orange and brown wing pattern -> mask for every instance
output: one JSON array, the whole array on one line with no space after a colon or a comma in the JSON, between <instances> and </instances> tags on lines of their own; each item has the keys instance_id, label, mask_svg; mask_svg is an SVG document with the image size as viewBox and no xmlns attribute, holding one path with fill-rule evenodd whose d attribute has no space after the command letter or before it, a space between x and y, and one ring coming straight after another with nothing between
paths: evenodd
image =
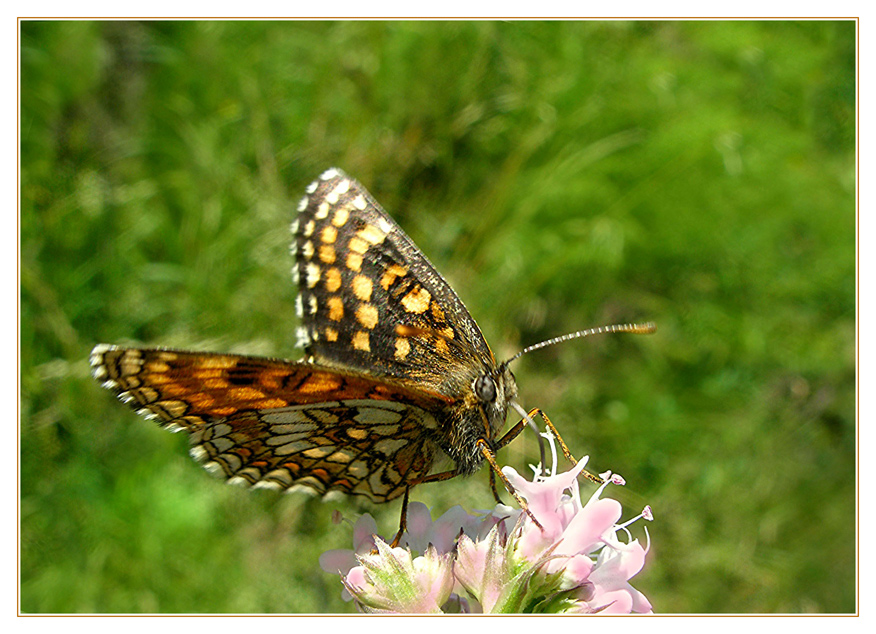
<instances>
[{"instance_id":1,"label":"orange and brown wing pattern","mask_svg":"<svg viewBox=\"0 0 876 634\"><path fill-rule=\"evenodd\" d=\"M422 409L394 401L345 400L244 413L206 425L192 434L192 455L209 469L230 478L230 482L277 489L309 489L319 494L335 491L353 495L363 495L376 502L385 502L403 494L407 487L415 485L428 474L432 466L434 446L429 439L429 428L435 425L434 419Z\"/></svg>"},{"instance_id":2,"label":"orange and brown wing pattern","mask_svg":"<svg viewBox=\"0 0 876 634\"><path fill-rule=\"evenodd\" d=\"M307 195L301 200L293 227L294 239L292 247L296 260L294 276L299 289L296 309L303 323L298 336L310 361L358 370L374 375L412 380L443 393L458 393L458 386L447 386L447 377L458 374L458 367L493 367L496 362L474 320L454 291L404 232L358 182L337 169L329 169L307 188Z\"/></svg>"},{"instance_id":3,"label":"orange and brown wing pattern","mask_svg":"<svg viewBox=\"0 0 876 634\"><path fill-rule=\"evenodd\" d=\"M92 374L138 413L175 432L184 429L191 433L192 455L206 467L238 483L285 489L306 488L321 494L333 491L366 496L377 502L393 499L427 475L432 465L436 419L429 413L444 404L442 397L425 392L419 392L364 376L309 364L247 356L98 345L91 354Z\"/></svg>"}]
</instances>

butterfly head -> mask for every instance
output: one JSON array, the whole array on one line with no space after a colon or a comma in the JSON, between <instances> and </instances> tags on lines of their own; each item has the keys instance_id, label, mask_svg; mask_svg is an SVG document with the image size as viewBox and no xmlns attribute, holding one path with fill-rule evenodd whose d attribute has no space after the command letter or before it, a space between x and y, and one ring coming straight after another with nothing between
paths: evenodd
<instances>
[{"instance_id":1,"label":"butterfly head","mask_svg":"<svg viewBox=\"0 0 876 634\"><path fill-rule=\"evenodd\" d=\"M472 393L480 409L484 412L485 418L489 421L490 437L494 437L504 424L506 413L511 403L515 401L518 391L516 380L507 364L502 364L494 368L486 369L472 381Z\"/></svg>"}]
</instances>

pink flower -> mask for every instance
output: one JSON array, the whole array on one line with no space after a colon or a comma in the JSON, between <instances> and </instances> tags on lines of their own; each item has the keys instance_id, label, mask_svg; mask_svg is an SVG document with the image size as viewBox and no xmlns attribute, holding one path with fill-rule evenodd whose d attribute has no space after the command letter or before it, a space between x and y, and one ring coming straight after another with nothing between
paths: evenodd
<instances>
[{"instance_id":1,"label":"pink flower","mask_svg":"<svg viewBox=\"0 0 876 634\"><path fill-rule=\"evenodd\" d=\"M414 558L409 549L393 548L378 537L375 541L377 552L359 556L360 565L351 569L343 579L344 587L356 600L362 611L378 613L441 613L441 607L449 600L454 581L452 574L452 553L440 554L430 545L423 556Z\"/></svg>"},{"instance_id":2,"label":"pink flower","mask_svg":"<svg viewBox=\"0 0 876 634\"><path fill-rule=\"evenodd\" d=\"M619 525L622 509L617 500L600 497L609 484L622 485L623 479L609 472L601 476L604 481L583 505L577 479L587 462L586 457L566 473L541 475L541 468L531 483L508 466L502 471L525 501L541 528L525 513L499 504L486 515L470 515L457 505L433 522L425 506L416 502L408 506L408 530L400 541L404 548L391 548L375 534L374 520L365 515L354 526L354 551L328 551L319 560L324 570L341 574L346 591L363 611L407 613L451 611L498 613L553 612L580 613L651 613L651 603L628 582L644 567L646 550L626 527L640 519L652 520L650 507L632 519ZM552 436L546 437L554 450Z\"/></svg>"},{"instance_id":3,"label":"pink flower","mask_svg":"<svg viewBox=\"0 0 876 634\"><path fill-rule=\"evenodd\" d=\"M475 541L464 534L459 537L454 572L456 579L469 595L477 600L480 606L480 611L490 613L501 599L510 571L508 567L509 559L506 552L507 538L504 522L495 525L484 539Z\"/></svg>"},{"instance_id":4,"label":"pink flower","mask_svg":"<svg viewBox=\"0 0 876 634\"><path fill-rule=\"evenodd\" d=\"M356 522L353 528L353 538L354 546L353 550L343 549L328 550L319 556L319 566L326 572L340 574L343 578L359 563L357 557L371 553L376 547L374 538L377 533L377 526L373 517L368 514L363 514ZM342 596L345 601L351 601L352 597L345 587Z\"/></svg>"},{"instance_id":5,"label":"pink flower","mask_svg":"<svg viewBox=\"0 0 876 634\"><path fill-rule=\"evenodd\" d=\"M586 596L580 597L584 604L576 606L576 610L601 611L612 613L651 612L651 605L643 595L629 584L629 580L643 568L647 550L634 539L624 544L616 535L622 531L628 534L625 527L639 518L652 519L649 507L641 515L622 525L618 525L622 510L620 503L613 499L599 497L609 484L623 484L623 479L608 473L602 476L605 481L582 506L577 479L587 462L586 456L577 466L565 473L538 478L531 483L508 466L502 471L527 503L530 510L543 527L543 532L530 520L522 525L517 554L534 561L550 552L550 561L546 567L547 574L562 572L564 588L584 588Z\"/></svg>"}]
</instances>

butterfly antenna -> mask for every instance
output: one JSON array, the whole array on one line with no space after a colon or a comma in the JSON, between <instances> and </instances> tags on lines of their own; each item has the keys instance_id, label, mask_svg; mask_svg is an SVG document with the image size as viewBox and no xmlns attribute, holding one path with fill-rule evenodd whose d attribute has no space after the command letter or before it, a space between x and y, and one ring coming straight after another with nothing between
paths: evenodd
<instances>
[{"instance_id":1,"label":"butterfly antenna","mask_svg":"<svg viewBox=\"0 0 876 634\"><path fill-rule=\"evenodd\" d=\"M527 347L522 350L503 363L502 366L507 366L514 361L525 354L539 349L570 340L599 334L618 333L643 334L650 334L656 332L656 325L652 322L647 322L642 324L617 324L613 325L596 327L556 337Z\"/></svg>"}]
</instances>

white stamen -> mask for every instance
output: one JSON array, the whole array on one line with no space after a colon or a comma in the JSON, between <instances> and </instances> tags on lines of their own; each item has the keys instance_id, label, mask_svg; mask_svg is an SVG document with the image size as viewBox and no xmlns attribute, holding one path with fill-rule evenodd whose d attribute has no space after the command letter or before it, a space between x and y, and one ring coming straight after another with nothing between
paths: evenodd
<instances>
[{"instance_id":1,"label":"white stamen","mask_svg":"<svg viewBox=\"0 0 876 634\"><path fill-rule=\"evenodd\" d=\"M558 460L556 449L556 445L554 441L554 437L550 429L547 430L539 435L547 440L551 451L551 462L550 477L556 476L556 468ZM544 470L544 466L542 464L542 470Z\"/></svg>"},{"instance_id":2,"label":"white stamen","mask_svg":"<svg viewBox=\"0 0 876 634\"><path fill-rule=\"evenodd\" d=\"M626 527L630 525L640 519L644 519L648 521L653 521L653 515L650 506L646 505L642 513L635 517L617 526L616 528L626 530Z\"/></svg>"}]
</instances>

